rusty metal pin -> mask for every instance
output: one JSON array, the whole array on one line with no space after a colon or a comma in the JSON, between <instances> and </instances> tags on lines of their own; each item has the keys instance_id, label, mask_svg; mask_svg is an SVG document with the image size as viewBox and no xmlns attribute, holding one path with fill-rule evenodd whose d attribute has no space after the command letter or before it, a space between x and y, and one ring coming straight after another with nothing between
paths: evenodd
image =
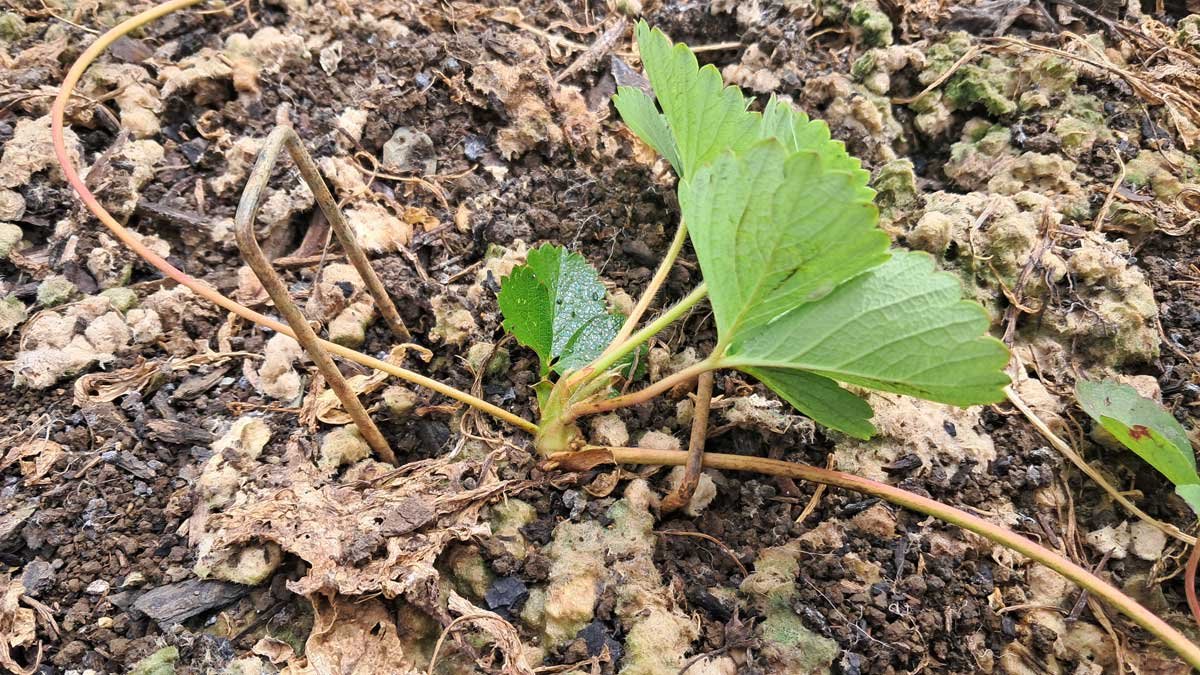
<instances>
[{"instance_id":1,"label":"rusty metal pin","mask_svg":"<svg viewBox=\"0 0 1200 675\"><path fill-rule=\"evenodd\" d=\"M345 249L348 257L362 276L382 313L387 316L384 306L389 307L400 330L406 339L409 335L361 249L357 244L314 163L291 127L278 127L269 134L252 170L235 215L235 236L243 259L253 271L283 317L295 333L295 337L312 359L368 444L381 459L394 465L398 462L388 443L338 369L301 311L290 297L283 282L261 250L254 231L254 224L270 174L276 163L280 149L285 146Z\"/></svg>"}]
</instances>

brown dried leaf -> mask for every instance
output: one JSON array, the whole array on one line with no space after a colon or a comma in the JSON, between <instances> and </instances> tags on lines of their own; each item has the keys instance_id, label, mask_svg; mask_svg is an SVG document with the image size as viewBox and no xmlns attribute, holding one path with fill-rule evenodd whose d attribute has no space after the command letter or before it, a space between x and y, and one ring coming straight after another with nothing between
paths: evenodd
<instances>
[{"instance_id":1,"label":"brown dried leaf","mask_svg":"<svg viewBox=\"0 0 1200 675\"><path fill-rule=\"evenodd\" d=\"M381 593L391 599L438 579L432 563L451 539L463 540L487 531L478 514L486 502L496 495L522 487L511 481L499 481L489 469L473 490L460 487L463 473L477 473L490 462L454 462L441 458L414 462L396 469L368 460L350 467L341 478L328 479L302 452L298 443L291 443L281 465L264 465L253 483L246 485L227 511L209 515L204 526L216 536L208 555L222 555L224 551L251 542L273 542L311 565L306 576L287 585L295 593L310 596L318 593L356 595Z\"/></svg>"},{"instance_id":2,"label":"brown dried leaf","mask_svg":"<svg viewBox=\"0 0 1200 675\"><path fill-rule=\"evenodd\" d=\"M89 403L111 402L131 391L138 390L144 394L167 373L188 370L196 366L206 365L237 357L254 356L247 352L222 351L202 353L184 358L174 357L168 359L164 362L160 360L147 361L139 356L133 366L109 372L100 372L88 374L77 378L74 385L74 403L81 407Z\"/></svg>"},{"instance_id":3,"label":"brown dried leaf","mask_svg":"<svg viewBox=\"0 0 1200 675\"><path fill-rule=\"evenodd\" d=\"M284 663L296 656L292 647L287 643L272 637L263 637L251 648L251 652L257 655L267 658L272 664L277 665Z\"/></svg>"},{"instance_id":4,"label":"brown dried leaf","mask_svg":"<svg viewBox=\"0 0 1200 675\"><path fill-rule=\"evenodd\" d=\"M161 375L159 361L148 361L139 355L134 366L109 372L97 372L81 376L74 382L74 398L76 406L81 406L86 403L111 402L133 390L142 390L148 387L157 376Z\"/></svg>"},{"instance_id":5,"label":"brown dried leaf","mask_svg":"<svg viewBox=\"0 0 1200 675\"><path fill-rule=\"evenodd\" d=\"M459 615L459 622L470 621L474 626L485 633L491 640L494 647L504 656L505 664L499 671L505 675L533 675L534 671L525 659L523 646L516 629L507 621L497 614L478 607L454 591L450 591L448 602L449 610Z\"/></svg>"},{"instance_id":6,"label":"brown dried leaf","mask_svg":"<svg viewBox=\"0 0 1200 675\"><path fill-rule=\"evenodd\" d=\"M7 575L1 575L0 580L0 668L18 675L28 675L36 671L40 664L42 652L41 644L37 642L36 655L32 664L24 667L14 659L11 649L19 647L23 648L34 644L36 640L36 615L32 609L20 606L20 600L25 590L19 579L12 579Z\"/></svg>"},{"instance_id":7,"label":"brown dried leaf","mask_svg":"<svg viewBox=\"0 0 1200 675\"><path fill-rule=\"evenodd\" d=\"M379 673L405 675L422 673L406 655L393 620L385 604L377 599L353 599L335 595L330 597L312 597L315 616L314 626L305 646L306 665L290 665L282 671L283 675L323 675L329 673L344 675L373 675Z\"/></svg>"},{"instance_id":8,"label":"brown dried leaf","mask_svg":"<svg viewBox=\"0 0 1200 675\"><path fill-rule=\"evenodd\" d=\"M21 451L20 470L25 479L25 485L30 486L46 482L44 478L54 466L65 454L64 448L58 443L44 439L35 439L20 447Z\"/></svg>"}]
</instances>

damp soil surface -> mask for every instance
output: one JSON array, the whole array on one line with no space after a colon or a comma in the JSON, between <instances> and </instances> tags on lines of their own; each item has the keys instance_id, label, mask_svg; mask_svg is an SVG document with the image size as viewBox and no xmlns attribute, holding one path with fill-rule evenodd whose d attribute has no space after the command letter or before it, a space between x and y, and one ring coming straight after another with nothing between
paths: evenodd
<instances>
[{"instance_id":1,"label":"damp soil surface","mask_svg":"<svg viewBox=\"0 0 1200 675\"><path fill-rule=\"evenodd\" d=\"M120 130L139 103L122 97L136 82L94 83L73 115L83 165L108 164L91 187L109 204L132 198L126 224L169 244L169 261L227 294L249 293L228 225L257 147L241 144L290 123L316 158L339 158L359 179L334 186L347 208L380 206L393 241L371 257L417 343L432 353L407 365L529 418L535 417L536 356L509 341L502 345L509 367L476 378L467 358L472 347L505 339L494 297L500 281L488 260L547 241L586 255L615 296L638 298L670 240L679 215L669 168L623 128L608 98L637 74L627 17L602 3L533 3L516 8L466 3L251 2L225 12L183 11L158 21L111 49L104 62L139 68L158 128L139 136ZM0 475L0 580L23 585L21 607L38 609L34 638L13 647L14 664L40 663L41 672L125 672L146 658L164 658L178 673L308 671L302 656L315 620L313 601L288 587L307 573L305 561L285 553L270 576L252 585L196 578L198 483L230 422L249 415L265 421L272 434L259 462L283 467L294 449L311 458L331 426L314 420L303 396L286 401L263 393L259 367L272 334L193 299L155 338L41 388L18 387L11 366L25 347L22 324L0 346L0 457L12 457ZM716 497L695 515L663 514L648 534L663 603L698 627L672 672L792 673L767 626L768 609L743 589L767 548L794 546L797 567L781 602L811 638L836 647L806 673L1050 673L1187 672L1186 668L1120 615L1033 570L1027 561L936 521L844 490L736 473L710 474ZM892 70L882 93L865 86L873 70L862 60L909 47L920 56L961 29L968 44L984 46L984 33L1066 48L1070 31L1117 52L1139 18L1111 3L1004 3L999 13L859 3L871 17L840 3L624 3L755 94L777 93L822 118L878 178L908 159L911 196L878 184L887 228L900 246L912 245L932 192L1011 196L987 181L949 178L979 120L1027 141L1012 152L1066 153L1040 114L963 101L947 107L945 125L930 133L908 101L929 86L916 59ZM1022 293L975 266L999 336L1009 335L1058 430L1152 516L1186 529L1194 520L1159 477L1129 454L1096 442L1071 393L1076 376L1141 376L1190 430L1200 396L1200 257L1194 233L1197 173L1176 167L1184 195L1159 196L1150 184L1123 183L1113 198L1114 149L1128 162L1144 151L1172 150L1197 161L1168 114L1118 77L1071 63L1070 94L1100 97L1105 134L1063 168L1083 193L1080 210L1036 172L1025 178L1060 217L1050 245L1069 261L1100 210L1128 204L1152 213L1149 225L1101 228L1099 237L1152 289L1158 316L1130 318L1157 343L1134 350L1062 328L1035 310L1093 303L1072 271ZM798 416L746 375L720 373L708 450L857 470L1003 523L1077 559L1186 630L1181 544L1167 540L1149 555L1103 548L1090 533L1129 530L1136 520L1057 453L1017 410L1004 403L963 414L922 406L880 445L854 445ZM610 528L627 485L642 480L659 496L667 491L667 471L633 467L565 475L539 469L528 437L458 410L448 399L417 389L415 407L403 414L388 409L379 390L365 397L402 463L444 457L484 438L515 498L533 507L520 529L523 556L482 527L452 544L436 560L444 582L510 620L534 667L577 664L578 672L619 672L635 661L620 584L604 578L584 629L553 641L533 614L521 611L532 589L552 586L556 529L565 522ZM55 169L46 163L9 189L21 197L22 256L0 261L0 296L17 298L36 321L40 289L46 278L65 277L78 289L68 303L122 285L143 299L172 285L122 250L83 209ZM0 147L13 148L21 123L41 119L66 67L99 32L142 6L106 0L92 3L14 3L1 12L7 93L0 98ZM286 161L271 178L276 219L260 225L260 237L297 299L310 298L321 266L345 261L307 233L325 227ZM634 443L651 431L686 440L688 391L620 411L619 422ZM708 352L717 337L707 310L698 309L657 338L657 357ZM476 640L447 640L444 672L502 672ZM407 620L413 602L387 601L401 628L435 638L450 621L444 605ZM78 382L83 373L130 373L148 366L152 373L108 400ZM687 249L660 292L659 307L685 296L701 275ZM117 152L139 138L162 148L146 179L129 188L133 161ZM179 69L217 68L248 35L253 73L179 75ZM39 475L15 449L42 439L63 452ZM362 352L383 357L397 340L380 320L367 329ZM94 249L131 263L131 273L114 285ZM1185 13L1152 14L1144 18L1173 36ZM950 242L941 260L960 267L969 246ZM962 444L963 457L939 452L936 439ZM311 364L300 363L303 388L313 384ZM1025 79L1010 96L1046 85ZM734 416L739 401L763 414ZM180 364L209 350L225 356ZM1170 223L1154 205L1170 199Z\"/></svg>"}]
</instances>

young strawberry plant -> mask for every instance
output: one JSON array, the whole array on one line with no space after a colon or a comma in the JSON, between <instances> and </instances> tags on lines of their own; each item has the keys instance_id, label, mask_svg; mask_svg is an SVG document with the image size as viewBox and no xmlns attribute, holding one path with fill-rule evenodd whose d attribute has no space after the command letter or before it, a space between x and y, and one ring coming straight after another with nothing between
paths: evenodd
<instances>
[{"instance_id":1,"label":"young strawberry plant","mask_svg":"<svg viewBox=\"0 0 1200 675\"><path fill-rule=\"evenodd\" d=\"M595 272L582 272L583 261L560 249L538 249L502 283L499 299L507 330L542 359L542 374L559 373L557 381L543 380L537 448L547 455L583 446L577 418L642 402L706 371L735 368L753 376L819 424L862 439L873 434L870 406L841 383L963 406L1003 401L1008 353L1003 344L987 335L988 320L981 306L962 300L958 281L936 270L929 255L889 250L890 238L880 229L867 174L820 121L811 120L785 102L771 99L762 113L749 111L749 102L736 87L724 86L715 67L700 68L693 53L642 22L637 27L637 43L658 103L637 88L621 87L614 101L627 126L671 163L679 177L678 196L682 213L676 242L689 235L706 282L636 334L629 330L641 317L636 309L621 331L596 294ZM693 366L631 394L613 396L622 360L703 298L710 300L719 339L712 353ZM672 245L638 307L644 309L682 246Z\"/></svg>"},{"instance_id":2,"label":"young strawberry plant","mask_svg":"<svg viewBox=\"0 0 1200 675\"><path fill-rule=\"evenodd\" d=\"M726 87L713 66L700 67L691 51L641 22L635 35L655 96L623 87L614 101L628 127L669 161L679 177L680 225L659 267L627 318L608 309L597 273L579 255L554 246L537 247L503 282L498 300L507 330L538 355L541 381L536 387L540 419L537 424L476 396L394 364L318 338L308 326L288 325L237 303L160 258L107 211L80 177L65 144L64 131L68 103L89 65L117 40L168 14L197 4L203 0L169 0L116 25L83 51L66 74L51 112L51 137L61 172L87 207L112 234L167 277L242 319L300 339L316 363L335 355L435 391L531 434L549 466L580 468L606 462L699 466L798 478L857 491L953 523L1048 566L1124 612L1194 666L1200 668L1200 649L1159 617L1088 570L1052 550L975 515L892 486L848 474L779 460L702 452L703 427L692 431L701 453L589 446L576 423L582 417L648 400L696 377L705 391L713 370L736 369L755 377L802 412L827 427L862 439L872 434L871 409L860 396L842 385L897 393L962 406L1003 400L1007 350L987 333L988 322L982 307L962 300L956 279L936 271L929 256L889 249L889 238L879 228L866 173L820 121L812 121L783 101L770 100L759 114L736 87ZM714 350L694 365L626 395L617 387L637 379L639 355L646 342L707 297L719 336ZM640 328L640 323L689 237L706 281ZM247 228L252 222L257 200L244 198ZM350 391L342 401L347 410L362 405ZM1177 458L1170 461L1172 480L1183 467ZM302 158L302 145L294 140L288 151ZM1138 426L1130 426L1129 438L1140 441ZM1173 444L1178 437L1160 430L1159 435ZM315 169L304 180L321 181ZM283 291L275 303L290 304Z\"/></svg>"}]
</instances>

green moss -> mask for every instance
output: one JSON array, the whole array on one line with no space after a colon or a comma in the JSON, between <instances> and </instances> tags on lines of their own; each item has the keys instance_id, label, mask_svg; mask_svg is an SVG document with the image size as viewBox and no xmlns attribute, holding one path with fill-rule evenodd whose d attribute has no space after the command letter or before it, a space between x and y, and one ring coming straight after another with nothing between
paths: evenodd
<instances>
[{"instance_id":1,"label":"green moss","mask_svg":"<svg viewBox=\"0 0 1200 675\"><path fill-rule=\"evenodd\" d=\"M1060 138L1062 149L1069 151L1085 151L1093 146L1097 138L1096 129L1091 125L1077 118L1071 117L1065 117L1058 121L1055 130Z\"/></svg>"},{"instance_id":2,"label":"green moss","mask_svg":"<svg viewBox=\"0 0 1200 675\"><path fill-rule=\"evenodd\" d=\"M1181 19L1176 25L1177 31L1175 37L1176 44L1183 49L1189 49L1195 51L1200 51L1200 14L1192 14Z\"/></svg>"},{"instance_id":3,"label":"green moss","mask_svg":"<svg viewBox=\"0 0 1200 675\"><path fill-rule=\"evenodd\" d=\"M942 86L946 101L955 108L964 110L976 106L982 106L994 115L1005 115L1014 112L1017 106L1008 93L1015 89L1013 68L1004 61L988 54L981 54L960 65ZM955 32L926 49L926 66L917 77L920 82L927 85L934 83L957 64L973 45L973 39L967 33Z\"/></svg>"},{"instance_id":4,"label":"green moss","mask_svg":"<svg viewBox=\"0 0 1200 675\"><path fill-rule=\"evenodd\" d=\"M491 512L490 526L494 537L500 541L505 549L517 559L524 559L528 553L525 538L520 529L536 519L536 509L528 503L518 499L510 498L492 507Z\"/></svg>"},{"instance_id":5,"label":"green moss","mask_svg":"<svg viewBox=\"0 0 1200 675\"><path fill-rule=\"evenodd\" d=\"M42 281L37 290L37 301L45 307L53 307L69 301L77 292L76 285L64 277L56 275L49 277Z\"/></svg>"},{"instance_id":6,"label":"green moss","mask_svg":"<svg viewBox=\"0 0 1200 675\"><path fill-rule=\"evenodd\" d=\"M972 46L972 37L966 33L961 31L948 34L943 40L932 45L926 50L926 66L918 76L919 81L926 85L933 83L955 64L967 51Z\"/></svg>"},{"instance_id":7,"label":"green moss","mask_svg":"<svg viewBox=\"0 0 1200 675\"><path fill-rule=\"evenodd\" d=\"M808 629L792 607L796 592L795 579L799 572L799 547L793 544L762 550L755 564L755 571L741 584L740 591L752 597L766 618L759 628L764 644L764 652L773 660L779 661L791 674L826 673L839 651L837 643L821 636Z\"/></svg>"},{"instance_id":8,"label":"green moss","mask_svg":"<svg viewBox=\"0 0 1200 675\"><path fill-rule=\"evenodd\" d=\"M0 12L0 42L14 42L19 39L24 35L26 29L26 25L22 16L14 12L8 11Z\"/></svg>"},{"instance_id":9,"label":"green moss","mask_svg":"<svg viewBox=\"0 0 1200 675\"><path fill-rule=\"evenodd\" d=\"M545 625L546 621L545 611L547 595L545 589L539 588L530 588L529 595L521 610L520 617L525 624L527 626L537 629Z\"/></svg>"},{"instance_id":10,"label":"green moss","mask_svg":"<svg viewBox=\"0 0 1200 675\"><path fill-rule=\"evenodd\" d=\"M485 376L492 377L507 372L511 366L511 358L509 350L502 348L495 350L494 356L492 355L494 344L486 342L480 342L471 345L468 349L466 357L469 365L474 372L479 372L488 357L492 356L491 360L487 362Z\"/></svg>"},{"instance_id":11,"label":"green moss","mask_svg":"<svg viewBox=\"0 0 1200 675\"><path fill-rule=\"evenodd\" d=\"M972 63L960 67L945 85L945 96L960 109L967 109L975 105L981 105L993 115L1006 115L1016 111L1017 107L1016 103L1005 95L1001 87L1008 80L994 69L988 69Z\"/></svg>"},{"instance_id":12,"label":"green moss","mask_svg":"<svg viewBox=\"0 0 1200 675\"><path fill-rule=\"evenodd\" d=\"M1200 173L1200 163L1194 158L1177 150L1171 149L1162 151L1156 150L1143 150L1132 160L1126 163L1126 182L1135 187L1149 187L1157 198L1166 201L1173 200L1183 189L1185 183L1195 180Z\"/></svg>"},{"instance_id":13,"label":"green moss","mask_svg":"<svg viewBox=\"0 0 1200 675\"><path fill-rule=\"evenodd\" d=\"M1089 124L1100 127L1107 131L1107 119L1103 109L1103 103L1098 97L1087 94L1072 94L1065 99L1062 106L1064 111L1074 117Z\"/></svg>"},{"instance_id":14,"label":"green moss","mask_svg":"<svg viewBox=\"0 0 1200 675\"><path fill-rule=\"evenodd\" d=\"M1077 69L1067 60L1051 54L1037 53L1026 58L1022 58L1017 61L1019 69L1022 75L1034 88L1039 89L1052 96L1060 95L1068 93L1075 83L1078 75Z\"/></svg>"},{"instance_id":15,"label":"green moss","mask_svg":"<svg viewBox=\"0 0 1200 675\"><path fill-rule=\"evenodd\" d=\"M137 294L133 290L126 287L109 288L101 292L99 296L108 298L113 308L122 313L124 313L136 306L138 302Z\"/></svg>"},{"instance_id":16,"label":"green moss","mask_svg":"<svg viewBox=\"0 0 1200 675\"><path fill-rule=\"evenodd\" d=\"M175 675L175 663L179 658L179 649L172 646L160 649L137 663L129 673L129 675Z\"/></svg>"},{"instance_id":17,"label":"green moss","mask_svg":"<svg viewBox=\"0 0 1200 675\"><path fill-rule=\"evenodd\" d=\"M24 322L27 318L27 312L24 303L14 295L10 295L0 300L0 337L7 337L14 331L17 326Z\"/></svg>"},{"instance_id":18,"label":"green moss","mask_svg":"<svg viewBox=\"0 0 1200 675\"><path fill-rule=\"evenodd\" d=\"M875 72L877 65L877 54L875 50L868 50L861 55L851 66L851 76L857 81L861 82Z\"/></svg>"},{"instance_id":19,"label":"green moss","mask_svg":"<svg viewBox=\"0 0 1200 675\"><path fill-rule=\"evenodd\" d=\"M453 581L459 592L475 599L482 599L494 580L494 576L477 548L464 546L455 548L450 555L450 565L453 575Z\"/></svg>"},{"instance_id":20,"label":"green moss","mask_svg":"<svg viewBox=\"0 0 1200 675\"><path fill-rule=\"evenodd\" d=\"M873 186L877 193L876 198L876 204L882 209L887 210L907 207L917 202L918 196L914 166L911 160L904 158L900 158L886 163L878 170L873 180Z\"/></svg>"},{"instance_id":21,"label":"green moss","mask_svg":"<svg viewBox=\"0 0 1200 675\"><path fill-rule=\"evenodd\" d=\"M1118 202L1113 204L1109 213L1109 223L1113 228L1130 232L1145 234L1153 231L1159 226L1153 217L1134 208L1128 204Z\"/></svg>"},{"instance_id":22,"label":"green moss","mask_svg":"<svg viewBox=\"0 0 1200 675\"><path fill-rule=\"evenodd\" d=\"M858 2L850 9L849 23L861 29L864 41L867 45L875 47L884 47L893 44L893 25L888 16L879 10L878 6L873 2Z\"/></svg>"}]
</instances>

